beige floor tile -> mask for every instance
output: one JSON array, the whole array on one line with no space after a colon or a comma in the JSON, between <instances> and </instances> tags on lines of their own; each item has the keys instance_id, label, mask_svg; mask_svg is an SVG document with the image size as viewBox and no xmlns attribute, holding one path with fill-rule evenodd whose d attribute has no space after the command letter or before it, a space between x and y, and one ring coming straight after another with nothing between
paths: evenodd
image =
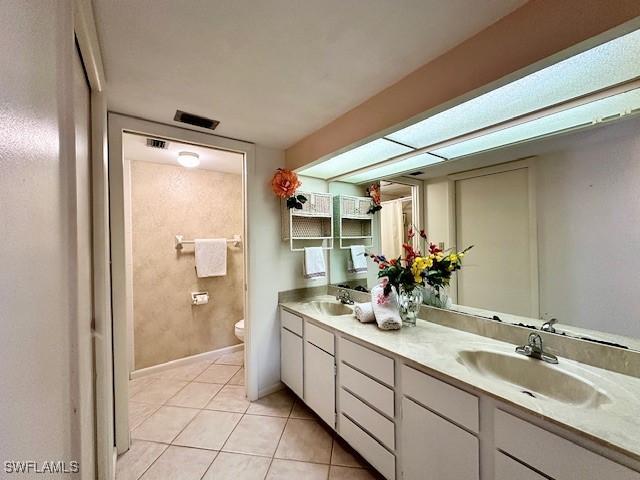
<instances>
[{"instance_id":1,"label":"beige floor tile","mask_svg":"<svg viewBox=\"0 0 640 480\"><path fill-rule=\"evenodd\" d=\"M174 446L170 446L146 472L141 478L141 480L200 480L202 476L215 458L217 452L212 451L188 448Z\"/></svg>"},{"instance_id":2,"label":"beige floor tile","mask_svg":"<svg viewBox=\"0 0 640 480\"><path fill-rule=\"evenodd\" d=\"M177 445L214 450L220 450L229 436L236 426L242 417L242 415L238 413L202 410L184 430L178 436L173 443Z\"/></svg>"},{"instance_id":3,"label":"beige floor tile","mask_svg":"<svg viewBox=\"0 0 640 480\"><path fill-rule=\"evenodd\" d=\"M205 407L207 409L234 412L245 413L250 404L249 400L246 397L245 386L225 385Z\"/></svg>"},{"instance_id":4,"label":"beige floor tile","mask_svg":"<svg viewBox=\"0 0 640 480\"><path fill-rule=\"evenodd\" d=\"M328 466L311 463L274 459L266 478L268 480L326 480L328 473Z\"/></svg>"},{"instance_id":5,"label":"beige floor tile","mask_svg":"<svg viewBox=\"0 0 640 480\"><path fill-rule=\"evenodd\" d=\"M225 384L242 368L238 366L222 365L217 365L213 364L201 373L195 380L198 382L222 384Z\"/></svg>"},{"instance_id":6,"label":"beige floor tile","mask_svg":"<svg viewBox=\"0 0 640 480\"><path fill-rule=\"evenodd\" d=\"M129 399L130 398L143 391L148 385L156 380L154 377L149 376L145 376L129 381L128 390Z\"/></svg>"},{"instance_id":7,"label":"beige floor tile","mask_svg":"<svg viewBox=\"0 0 640 480\"><path fill-rule=\"evenodd\" d=\"M245 415L227 441L223 448L223 451L252 454L257 455L272 456L275 451L286 422L285 418L263 416Z\"/></svg>"},{"instance_id":8,"label":"beige floor tile","mask_svg":"<svg viewBox=\"0 0 640 480\"><path fill-rule=\"evenodd\" d=\"M229 380L228 384L233 385L245 385L245 383L244 379L245 373L244 368L242 368Z\"/></svg>"},{"instance_id":9,"label":"beige floor tile","mask_svg":"<svg viewBox=\"0 0 640 480\"><path fill-rule=\"evenodd\" d=\"M249 455L220 452L202 480L263 480L271 462L271 458Z\"/></svg>"},{"instance_id":10,"label":"beige floor tile","mask_svg":"<svg viewBox=\"0 0 640 480\"><path fill-rule=\"evenodd\" d=\"M208 383L200 383L192 382L187 385L175 395L169 399L165 404L169 405L196 408L203 408L219 391L224 385Z\"/></svg>"},{"instance_id":11,"label":"beige floor tile","mask_svg":"<svg viewBox=\"0 0 640 480\"><path fill-rule=\"evenodd\" d=\"M308 407L300 400L296 400L290 416L292 418L311 419L315 419L314 415Z\"/></svg>"},{"instance_id":12,"label":"beige floor tile","mask_svg":"<svg viewBox=\"0 0 640 480\"><path fill-rule=\"evenodd\" d=\"M166 449L167 445L159 443L133 439L129 450L117 458L116 467L116 480L137 480L147 469Z\"/></svg>"},{"instance_id":13,"label":"beige floor tile","mask_svg":"<svg viewBox=\"0 0 640 480\"><path fill-rule=\"evenodd\" d=\"M244 349L239 351L224 355L217 359L214 363L219 364L231 365L242 366L244 365Z\"/></svg>"},{"instance_id":14,"label":"beige floor tile","mask_svg":"<svg viewBox=\"0 0 640 480\"><path fill-rule=\"evenodd\" d=\"M338 466L331 466L329 474L329 480L376 480L376 477L367 470L362 468L358 468Z\"/></svg>"},{"instance_id":15,"label":"beige floor tile","mask_svg":"<svg viewBox=\"0 0 640 480\"><path fill-rule=\"evenodd\" d=\"M331 453L333 440L331 436L317 420L293 419L289 419L274 457L279 458L320 463L330 463Z\"/></svg>"},{"instance_id":16,"label":"beige floor tile","mask_svg":"<svg viewBox=\"0 0 640 480\"><path fill-rule=\"evenodd\" d=\"M212 364L212 362L208 360L204 361L198 361L169 369L160 371L151 375L152 377L172 380L185 381L192 381Z\"/></svg>"},{"instance_id":17,"label":"beige floor tile","mask_svg":"<svg viewBox=\"0 0 640 480\"><path fill-rule=\"evenodd\" d=\"M128 412L129 418L129 428L130 430L134 429L138 426L147 418L159 408L159 405L155 405L151 404L141 403L130 401L128 406L130 411Z\"/></svg>"},{"instance_id":18,"label":"beige floor tile","mask_svg":"<svg viewBox=\"0 0 640 480\"><path fill-rule=\"evenodd\" d=\"M154 378L152 382L148 383L140 392L131 397L131 401L153 404L163 404L180 390L187 385L188 382L182 381Z\"/></svg>"},{"instance_id":19,"label":"beige floor tile","mask_svg":"<svg viewBox=\"0 0 640 480\"><path fill-rule=\"evenodd\" d=\"M273 416L284 417L288 417L291 411L294 401L293 397L288 390L282 390L266 396L252 403L247 412L249 414Z\"/></svg>"},{"instance_id":20,"label":"beige floor tile","mask_svg":"<svg viewBox=\"0 0 640 480\"><path fill-rule=\"evenodd\" d=\"M350 467L366 467L348 445L346 445L341 441L336 439L333 443L333 448L331 458L331 464L334 465Z\"/></svg>"},{"instance_id":21,"label":"beige floor tile","mask_svg":"<svg viewBox=\"0 0 640 480\"><path fill-rule=\"evenodd\" d=\"M197 414L199 410L177 407L163 406L143 422L140 426L133 430L132 437L137 439L154 441L166 443L170 443Z\"/></svg>"}]
</instances>

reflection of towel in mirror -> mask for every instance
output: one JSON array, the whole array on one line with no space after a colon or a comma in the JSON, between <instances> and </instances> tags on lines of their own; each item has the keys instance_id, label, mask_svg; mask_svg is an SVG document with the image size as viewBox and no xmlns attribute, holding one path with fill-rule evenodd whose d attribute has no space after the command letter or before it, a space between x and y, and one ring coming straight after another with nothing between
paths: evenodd
<instances>
[{"instance_id":1,"label":"reflection of towel in mirror","mask_svg":"<svg viewBox=\"0 0 640 480\"><path fill-rule=\"evenodd\" d=\"M309 279L316 278L321 278L326 276L326 271L324 251L321 247L308 247L304 249L303 273L305 278Z\"/></svg>"},{"instance_id":2,"label":"reflection of towel in mirror","mask_svg":"<svg viewBox=\"0 0 640 480\"><path fill-rule=\"evenodd\" d=\"M348 262L348 273L362 273L367 272L368 268L367 263L367 258L364 245L354 245L350 247L350 258Z\"/></svg>"},{"instance_id":3,"label":"reflection of towel in mirror","mask_svg":"<svg viewBox=\"0 0 640 480\"><path fill-rule=\"evenodd\" d=\"M375 321L375 317L372 304L369 302L367 303L357 303L354 308L355 317L362 323L371 323Z\"/></svg>"},{"instance_id":4,"label":"reflection of towel in mirror","mask_svg":"<svg viewBox=\"0 0 640 480\"><path fill-rule=\"evenodd\" d=\"M195 239L195 255L196 273L199 278L217 276L222 276L226 275L227 267L227 243L225 238L219 239Z\"/></svg>"},{"instance_id":5,"label":"reflection of towel in mirror","mask_svg":"<svg viewBox=\"0 0 640 480\"><path fill-rule=\"evenodd\" d=\"M395 288L393 286L388 296L384 296L384 287L381 285L376 285L371 291L372 305L376 321L380 329L387 330L392 330L401 329L402 323L399 313L399 307L397 295Z\"/></svg>"}]
</instances>

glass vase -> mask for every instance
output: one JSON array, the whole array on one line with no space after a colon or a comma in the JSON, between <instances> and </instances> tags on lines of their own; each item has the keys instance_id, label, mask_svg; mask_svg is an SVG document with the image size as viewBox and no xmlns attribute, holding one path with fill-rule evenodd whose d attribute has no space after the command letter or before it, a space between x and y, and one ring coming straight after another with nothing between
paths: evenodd
<instances>
[{"instance_id":1,"label":"glass vase","mask_svg":"<svg viewBox=\"0 0 640 480\"><path fill-rule=\"evenodd\" d=\"M436 287L429 285L425 286L424 299L424 304L443 309L448 308L449 298L446 292L444 287Z\"/></svg>"},{"instance_id":2,"label":"glass vase","mask_svg":"<svg viewBox=\"0 0 640 480\"><path fill-rule=\"evenodd\" d=\"M423 293L422 288L418 286L408 287L401 285L399 290L398 299L400 316L404 327L411 327L415 326L420 307L423 301Z\"/></svg>"}]
</instances>

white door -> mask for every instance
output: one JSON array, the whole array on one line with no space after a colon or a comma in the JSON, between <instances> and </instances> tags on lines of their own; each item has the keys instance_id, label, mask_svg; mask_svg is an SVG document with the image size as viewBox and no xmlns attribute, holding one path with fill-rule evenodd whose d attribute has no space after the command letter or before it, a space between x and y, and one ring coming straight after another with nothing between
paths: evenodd
<instances>
[{"instance_id":1,"label":"white door","mask_svg":"<svg viewBox=\"0 0 640 480\"><path fill-rule=\"evenodd\" d=\"M457 304L518 315L538 317L536 237L530 219L529 169L525 167L502 172L486 174L457 180L455 192L456 200L456 247L460 249L475 245L465 258L463 269L457 273Z\"/></svg>"},{"instance_id":2,"label":"white door","mask_svg":"<svg viewBox=\"0 0 640 480\"><path fill-rule=\"evenodd\" d=\"M406 398L403 398L402 429L402 460L404 476L404 480L479 480L479 445L478 440L475 436Z\"/></svg>"},{"instance_id":3,"label":"white door","mask_svg":"<svg viewBox=\"0 0 640 480\"><path fill-rule=\"evenodd\" d=\"M303 397L303 342L302 338L286 329L281 327L281 381L285 384L297 395L301 398Z\"/></svg>"},{"instance_id":4,"label":"white door","mask_svg":"<svg viewBox=\"0 0 640 480\"><path fill-rule=\"evenodd\" d=\"M77 366L79 373L79 403L78 408L80 419L81 479L95 479L94 469L95 459L94 380L93 362L94 358L92 330L93 311L92 226L91 164L90 147L91 140L90 119L90 91L79 52L76 47L73 62L74 86L75 146L76 150L75 179L76 224L75 235L76 250L75 279L77 293L76 298L77 329L75 333L78 341Z\"/></svg>"},{"instance_id":5,"label":"white door","mask_svg":"<svg viewBox=\"0 0 640 480\"><path fill-rule=\"evenodd\" d=\"M304 347L304 377L306 380L304 383L304 400L307 405L331 427L335 429L335 361L333 356L322 350L309 342L305 342Z\"/></svg>"}]
</instances>

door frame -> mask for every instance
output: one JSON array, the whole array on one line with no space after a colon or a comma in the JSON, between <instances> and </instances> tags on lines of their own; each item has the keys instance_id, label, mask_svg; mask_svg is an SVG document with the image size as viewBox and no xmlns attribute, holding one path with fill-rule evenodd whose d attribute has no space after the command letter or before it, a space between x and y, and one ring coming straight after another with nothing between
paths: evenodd
<instances>
[{"instance_id":1,"label":"door frame","mask_svg":"<svg viewBox=\"0 0 640 480\"><path fill-rule=\"evenodd\" d=\"M129 325L133 324L131 279L132 271L130 244L130 230L127 226L130 198L130 188L123 151L123 132L145 135L243 154L243 235L245 331L245 382L248 399L257 399L257 371L253 367L254 349L251 333L251 315L249 309L249 264L248 195L247 179L255 169L255 144L143 119L109 111L108 120L110 207L111 255L113 329L114 422L115 430L115 445L118 454L124 453L130 446L130 434L128 424L128 383L130 379L129 347L130 337Z\"/></svg>"},{"instance_id":2,"label":"door frame","mask_svg":"<svg viewBox=\"0 0 640 480\"><path fill-rule=\"evenodd\" d=\"M449 185L449 213L451 220L449 224L449 235L454 244L457 244L457 226L458 222L457 213L456 185L457 181L523 169L527 170L529 216L529 253L531 294L530 299L532 317L539 318L539 278L538 247L537 218L536 183L536 168L535 155L517 160L486 167L448 175ZM458 298L458 282L455 282L455 297Z\"/></svg>"},{"instance_id":3,"label":"door frame","mask_svg":"<svg viewBox=\"0 0 640 480\"><path fill-rule=\"evenodd\" d=\"M73 0L72 7L74 40L77 44L90 89L90 126L91 134L90 145L91 169L93 284L93 324L92 328L94 359L94 385L90 386L94 393L95 423L95 458L98 480L112 480L115 476L115 456L113 430L113 393L112 370L110 252L107 159L107 107L105 89L105 77L91 0Z\"/></svg>"}]
</instances>

